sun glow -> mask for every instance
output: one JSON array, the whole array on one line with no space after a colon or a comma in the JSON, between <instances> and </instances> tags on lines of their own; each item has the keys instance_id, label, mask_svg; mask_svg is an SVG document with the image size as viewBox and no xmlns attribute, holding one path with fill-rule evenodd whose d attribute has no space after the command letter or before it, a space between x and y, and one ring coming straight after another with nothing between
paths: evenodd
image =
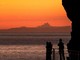
<instances>
[{"instance_id":1,"label":"sun glow","mask_svg":"<svg viewBox=\"0 0 80 60\"><path fill-rule=\"evenodd\" d=\"M67 17L65 12L61 4L61 0L0 0L0 29L8 28L19 27L21 26L34 27L41 25L48 22L50 25L55 26L70 26L71 23Z\"/></svg>"}]
</instances>

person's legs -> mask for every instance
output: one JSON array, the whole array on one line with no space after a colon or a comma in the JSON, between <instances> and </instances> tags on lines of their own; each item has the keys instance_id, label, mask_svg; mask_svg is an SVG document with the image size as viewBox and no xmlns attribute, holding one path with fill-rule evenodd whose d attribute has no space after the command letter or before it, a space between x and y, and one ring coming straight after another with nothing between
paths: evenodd
<instances>
[{"instance_id":1,"label":"person's legs","mask_svg":"<svg viewBox=\"0 0 80 60\"><path fill-rule=\"evenodd\" d=\"M60 56L60 60L62 60L62 56L60 52L59 54Z\"/></svg>"},{"instance_id":2,"label":"person's legs","mask_svg":"<svg viewBox=\"0 0 80 60\"><path fill-rule=\"evenodd\" d=\"M64 52L63 50L62 55L63 60L65 60Z\"/></svg>"}]
</instances>

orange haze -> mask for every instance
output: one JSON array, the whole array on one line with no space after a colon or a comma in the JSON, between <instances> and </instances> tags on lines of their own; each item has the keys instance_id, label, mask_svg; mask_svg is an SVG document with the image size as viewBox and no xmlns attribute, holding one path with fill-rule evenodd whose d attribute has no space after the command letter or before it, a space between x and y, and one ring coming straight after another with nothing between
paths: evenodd
<instances>
[{"instance_id":1,"label":"orange haze","mask_svg":"<svg viewBox=\"0 0 80 60\"><path fill-rule=\"evenodd\" d=\"M48 23L53 26L70 26L71 24L71 22L69 20L66 16L66 14L61 4L61 0L0 0L0 29L12 28L17 27L23 26L30 27L36 27L45 23Z\"/></svg>"}]
</instances>

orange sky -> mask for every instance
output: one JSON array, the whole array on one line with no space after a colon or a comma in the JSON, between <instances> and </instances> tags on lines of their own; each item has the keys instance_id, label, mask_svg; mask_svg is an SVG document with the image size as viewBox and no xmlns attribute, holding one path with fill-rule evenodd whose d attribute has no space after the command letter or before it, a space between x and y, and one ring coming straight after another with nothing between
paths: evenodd
<instances>
[{"instance_id":1,"label":"orange sky","mask_svg":"<svg viewBox=\"0 0 80 60\"><path fill-rule=\"evenodd\" d=\"M11 28L23 26L30 27L35 27L41 25L45 23L48 23L53 26L70 26L71 24L71 23L67 17L66 18L66 13L63 8L61 4L61 0L0 0L0 29Z\"/></svg>"}]
</instances>

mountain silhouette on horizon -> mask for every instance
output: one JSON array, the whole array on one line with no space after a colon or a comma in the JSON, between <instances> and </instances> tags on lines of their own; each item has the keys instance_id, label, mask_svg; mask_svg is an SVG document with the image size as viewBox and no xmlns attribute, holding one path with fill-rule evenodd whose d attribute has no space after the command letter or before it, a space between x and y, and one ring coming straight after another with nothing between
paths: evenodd
<instances>
[{"instance_id":1,"label":"mountain silhouette on horizon","mask_svg":"<svg viewBox=\"0 0 80 60\"><path fill-rule=\"evenodd\" d=\"M34 27L30 28L32 27L20 27L16 28L6 29L0 30L1 34L3 32L31 32L29 33L34 32L70 32L71 31L71 27L70 26L66 26L58 27L52 26L47 23L44 24L40 26L32 28Z\"/></svg>"},{"instance_id":2,"label":"mountain silhouette on horizon","mask_svg":"<svg viewBox=\"0 0 80 60\"><path fill-rule=\"evenodd\" d=\"M40 28L49 28L54 26L49 25L51 24L46 23L40 26L37 27Z\"/></svg>"}]
</instances>

